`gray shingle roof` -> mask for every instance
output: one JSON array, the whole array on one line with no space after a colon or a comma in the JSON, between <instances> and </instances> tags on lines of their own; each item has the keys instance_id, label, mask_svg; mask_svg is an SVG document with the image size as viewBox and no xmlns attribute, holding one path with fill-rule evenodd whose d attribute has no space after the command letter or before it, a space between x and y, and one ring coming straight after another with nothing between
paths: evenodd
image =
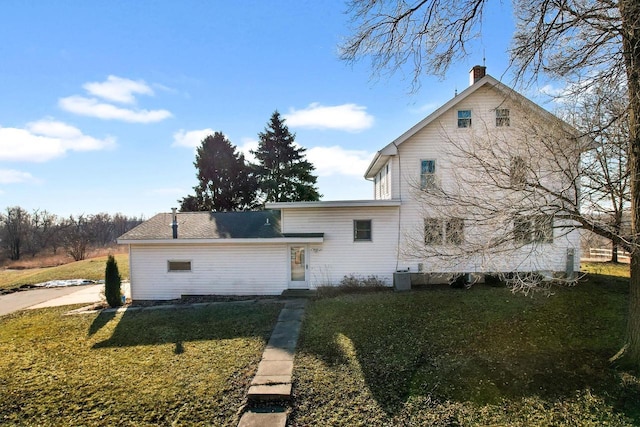
<instances>
[{"instance_id":1,"label":"gray shingle roof","mask_svg":"<svg viewBox=\"0 0 640 427\"><path fill-rule=\"evenodd\" d=\"M178 239L219 239L242 238L272 238L285 237L281 232L279 210L266 210L262 211L224 212L195 212L177 213L178 231ZM119 240L151 240L172 239L172 213L159 213L148 220L119 237Z\"/></svg>"}]
</instances>

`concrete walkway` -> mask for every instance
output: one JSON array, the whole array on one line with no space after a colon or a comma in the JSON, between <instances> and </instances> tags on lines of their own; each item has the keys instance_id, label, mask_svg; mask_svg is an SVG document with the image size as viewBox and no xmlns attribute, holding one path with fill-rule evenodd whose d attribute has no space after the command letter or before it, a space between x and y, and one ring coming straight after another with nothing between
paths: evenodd
<instances>
[{"instance_id":1,"label":"concrete walkway","mask_svg":"<svg viewBox=\"0 0 640 427\"><path fill-rule=\"evenodd\" d=\"M249 404L260 403L260 408L253 408L244 413L239 423L238 427L286 427L287 416L286 411L277 403L291 399L294 355L307 301L306 299L289 300L282 310L263 355L256 374L251 383L247 396ZM269 402L275 403L270 407Z\"/></svg>"}]
</instances>

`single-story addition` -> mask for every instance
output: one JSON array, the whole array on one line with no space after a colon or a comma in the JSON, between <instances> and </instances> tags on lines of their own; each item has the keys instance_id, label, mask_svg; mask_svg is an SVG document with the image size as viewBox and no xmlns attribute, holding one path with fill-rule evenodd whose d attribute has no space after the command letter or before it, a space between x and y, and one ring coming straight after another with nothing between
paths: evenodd
<instances>
[{"instance_id":1,"label":"single-story addition","mask_svg":"<svg viewBox=\"0 0 640 427\"><path fill-rule=\"evenodd\" d=\"M306 289L336 284L347 274L362 276L374 275L391 285L396 266L398 210L400 202L395 200L368 200L363 201L311 202L286 203L284 208L247 212L210 212L160 213L120 237L117 242L129 245L131 294L133 300L158 300L179 298L184 295L278 295L287 289Z\"/></svg>"},{"instance_id":2,"label":"single-story addition","mask_svg":"<svg viewBox=\"0 0 640 427\"><path fill-rule=\"evenodd\" d=\"M117 242L129 245L131 291L133 300L175 299L185 295L276 295L287 289L311 289L324 285L338 285L345 275L374 276L391 286L396 272L407 271L429 277L467 273L524 272L570 272L579 270L579 232L562 210L564 201L579 198L577 167L581 148L562 151L562 166L549 169L544 143L553 140L570 148L577 131L486 73L484 66L471 69L470 86L377 152L364 174L372 183L373 200L267 203L265 211L221 213L217 212L161 213L121 236ZM495 172L496 189L492 190L481 180L468 184L479 173L469 161L460 162L456 156L465 150L489 155L484 165ZM472 200L478 194L492 203L439 205L436 197L457 192ZM544 172L541 182L550 192L539 199L547 205L530 210L527 203L538 203L537 189L527 184L529 173ZM482 247L489 241L501 242L495 252L473 253L467 248ZM495 223L484 222L483 208L499 206ZM559 130L550 136L529 132L540 128Z\"/></svg>"}]
</instances>

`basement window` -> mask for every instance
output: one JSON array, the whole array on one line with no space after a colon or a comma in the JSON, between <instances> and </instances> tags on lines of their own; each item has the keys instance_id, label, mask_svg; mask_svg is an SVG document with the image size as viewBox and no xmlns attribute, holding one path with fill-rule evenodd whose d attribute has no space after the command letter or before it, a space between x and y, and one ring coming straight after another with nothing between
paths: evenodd
<instances>
[{"instance_id":1,"label":"basement window","mask_svg":"<svg viewBox=\"0 0 640 427\"><path fill-rule=\"evenodd\" d=\"M190 272L191 270L191 261L175 261L170 260L169 262L168 260L168 272Z\"/></svg>"}]
</instances>

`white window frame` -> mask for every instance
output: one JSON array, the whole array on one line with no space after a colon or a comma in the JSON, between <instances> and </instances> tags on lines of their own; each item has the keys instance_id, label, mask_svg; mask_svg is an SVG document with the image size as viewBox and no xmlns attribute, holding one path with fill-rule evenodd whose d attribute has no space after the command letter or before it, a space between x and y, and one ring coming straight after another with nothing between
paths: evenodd
<instances>
[{"instance_id":1,"label":"white window frame","mask_svg":"<svg viewBox=\"0 0 640 427\"><path fill-rule=\"evenodd\" d=\"M537 214L539 215L519 215L514 218L513 223L513 236L515 243L524 245L534 243L538 244L553 243L554 239L553 232L553 216L551 215Z\"/></svg>"},{"instance_id":2,"label":"white window frame","mask_svg":"<svg viewBox=\"0 0 640 427\"><path fill-rule=\"evenodd\" d=\"M420 188L423 190L436 188L437 184L436 179L437 164L436 159L420 159ZM432 162L433 166L432 171L424 171L424 166L425 162Z\"/></svg>"},{"instance_id":3,"label":"white window frame","mask_svg":"<svg viewBox=\"0 0 640 427\"><path fill-rule=\"evenodd\" d=\"M373 238L373 223L372 219L353 219L353 242L372 242ZM369 229L368 227L369 237L367 238L359 238L358 235L359 228L357 227L358 223L364 223L367 222L369 223Z\"/></svg>"},{"instance_id":4,"label":"white window frame","mask_svg":"<svg viewBox=\"0 0 640 427\"><path fill-rule=\"evenodd\" d=\"M471 109L460 109L462 110L457 110L457 128L461 129L470 128L472 127L472 118L473 114ZM466 115L467 111L468 113L468 118ZM461 117L461 113L463 113L462 115Z\"/></svg>"},{"instance_id":5,"label":"white window frame","mask_svg":"<svg viewBox=\"0 0 640 427\"><path fill-rule=\"evenodd\" d=\"M429 218L424 218L424 244L427 246L441 246L445 245L454 246L458 246L464 244L464 231L465 227L463 218L454 217L446 218L427 217ZM429 228L431 232L427 233L427 228ZM456 230L453 229L453 225L456 225Z\"/></svg>"},{"instance_id":6,"label":"white window frame","mask_svg":"<svg viewBox=\"0 0 640 427\"><path fill-rule=\"evenodd\" d=\"M510 109L506 108L496 108L495 112L496 116L496 127L510 127Z\"/></svg>"}]
</instances>

